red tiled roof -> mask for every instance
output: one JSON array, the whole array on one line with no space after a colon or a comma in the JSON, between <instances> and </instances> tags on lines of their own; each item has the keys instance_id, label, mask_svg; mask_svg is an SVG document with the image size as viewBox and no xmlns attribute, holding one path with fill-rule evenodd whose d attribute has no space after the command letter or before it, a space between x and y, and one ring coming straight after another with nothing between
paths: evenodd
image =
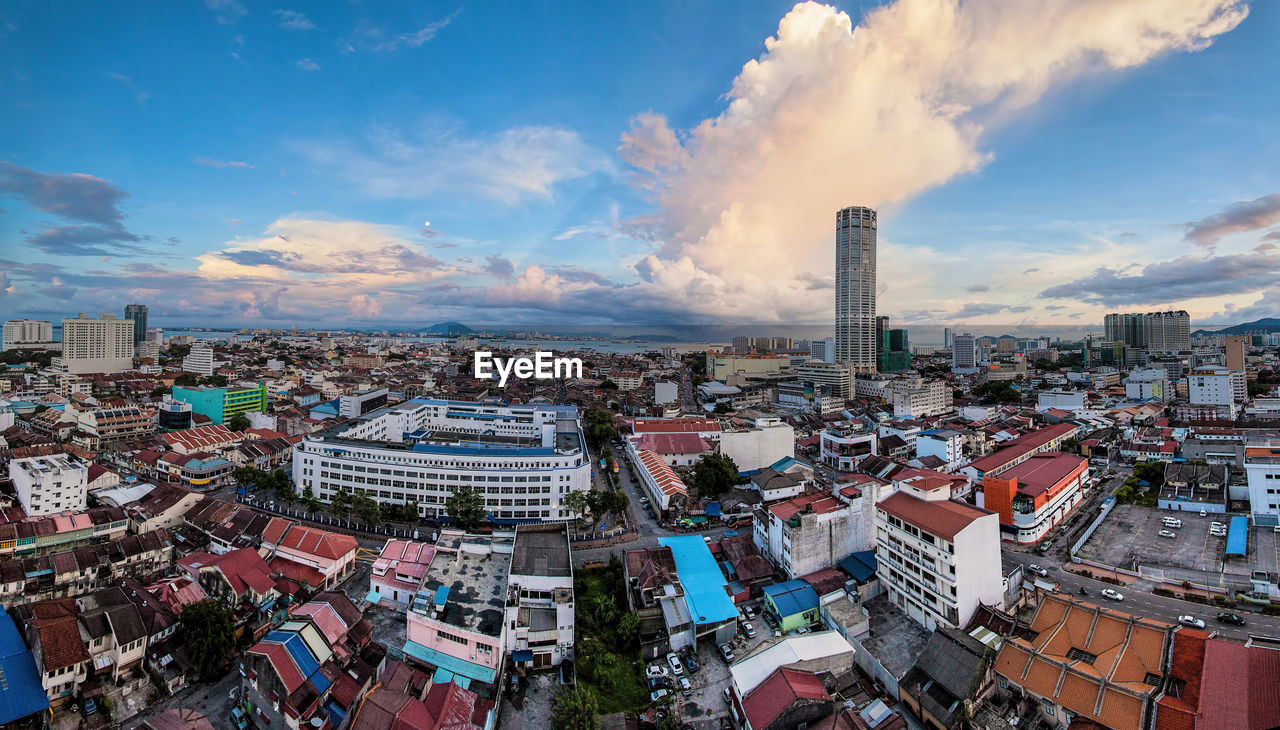
<instances>
[{"instance_id":1,"label":"red tiled roof","mask_svg":"<svg viewBox=\"0 0 1280 730\"><path fill-rule=\"evenodd\" d=\"M68 614L57 618L37 619L37 630L45 672L63 668L89 660L90 656L81 638L76 619Z\"/></svg>"},{"instance_id":2,"label":"red tiled roof","mask_svg":"<svg viewBox=\"0 0 1280 730\"><path fill-rule=\"evenodd\" d=\"M687 489L685 484L669 465L658 455L649 451L641 450L636 453L644 468L652 477L662 492L669 496L677 494L687 494Z\"/></svg>"},{"instance_id":3,"label":"red tiled roof","mask_svg":"<svg viewBox=\"0 0 1280 730\"><path fill-rule=\"evenodd\" d=\"M803 511L811 511L818 514L825 514L837 511L845 507L845 504L826 493L814 493L800 495L791 499L771 505L768 510L780 520L786 520Z\"/></svg>"},{"instance_id":4,"label":"red tiled roof","mask_svg":"<svg viewBox=\"0 0 1280 730\"><path fill-rule=\"evenodd\" d=\"M719 431L720 427L717 421L709 419L697 418L675 418L667 419L637 420L632 422L632 430L634 434L666 433L694 433L708 431Z\"/></svg>"},{"instance_id":5,"label":"red tiled roof","mask_svg":"<svg viewBox=\"0 0 1280 730\"><path fill-rule=\"evenodd\" d=\"M897 492L877 504L877 508L884 511L934 535L950 541L961 531L980 518L993 513L959 502L948 500L927 501L901 492Z\"/></svg>"},{"instance_id":6,"label":"red tiled roof","mask_svg":"<svg viewBox=\"0 0 1280 730\"><path fill-rule=\"evenodd\" d=\"M272 665L288 693L291 694L301 686L305 680L284 645L264 640L245 651L249 654L257 654L266 657Z\"/></svg>"},{"instance_id":7,"label":"red tiled roof","mask_svg":"<svg viewBox=\"0 0 1280 730\"><path fill-rule=\"evenodd\" d=\"M638 441L637 448L654 452L660 454L699 454L709 451L711 447L700 437L695 433L646 433Z\"/></svg>"},{"instance_id":8,"label":"red tiled roof","mask_svg":"<svg viewBox=\"0 0 1280 730\"><path fill-rule=\"evenodd\" d=\"M276 557L267 564L272 573L279 573L284 577L300 583L305 582L309 586L314 588L322 585L325 579L323 574L314 567L293 562L283 557Z\"/></svg>"},{"instance_id":9,"label":"red tiled roof","mask_svg":"<svg viewBox=\"0 0 1280 730\"><path fill-rule=\"evenodd\" d=\"M758 686L748 693L742 702L743 709L752 727L764 728L769 726L789 707L798 700L831 700L818 677L811 673L784 668L779 668Z\"/></svg>"},{"instance_id":10,"label":"red tiled roof","mask_svg":"<svg viewBox=\"0 0 1280 730\"><path fill-rule=\"evenodd\" d=\"M262 536L262 542L273 545L278 544L280 540L289 528L294 524L292 521L282 517L273 517L263 531Z\"/></svg>"},{"instance_id":11,"label":"red tiled roof","mask_svg":"<svg viewBox=\"0 0 1280 730\"><path fill-rule=\"evenodd\" d=\"M1249 647L1230 640L1210 637L1208 633L1180 627L1174 634L1169 672L1170 676L1184 683L1179 697L1165 695L1157 703L1155 730L1193 730L1197 728L1280 728L1280 652L1262 647Z\"/></svg>"},{"instance_id":12,"label":"red tiled roof","mask_svg":"<svg viewBox=\"0 0 1280 730\"><path fill-rule=\"evenodd\" d=\"M197 449L208 448L227 444L240 440L243 436L229 430L224 425L219 424L159 434L170 447L180 445L186 449Z\"/></svg>"},{"instance_id":13,"label":"red tiled roof","mask_svg":"<svg viewBox=\"0 0 1280 730\"><path fill-rule=\"evenodd\" d=\"M1049 490L1065 479L1078 468L1087 463L1082 457L1058 452L1049 452L1034 455L1021 463L1001 473L1000 479L1018 479L1018 493L1034 497Z\"/></svg>"},{"instance_id":14,"label":"red tiled roof","mask_svg":"<svg viewBox=\"0 0 1280 730\"><path fill-rule=\"evenodd\" d=\"M1072 432L1078 428L1074 423L1067 422L1047 426L1005 442L1000 449L982 459L972 462L971 466L980 472L985 473L1001 467L1033 451L1040 449L1048 442Z\"/></svg>"},{"instance_id":15,"label":"red tiled roof","mask_svg":"<svg viewBox=\"0 0 1280 730\"><path fill-rule=\"evenodd\" d=\"M357 550L358 542L353 537L295 524L280 541L279 547L293 550L333 560L337 560Z\"/></svg>"}]
</instances>

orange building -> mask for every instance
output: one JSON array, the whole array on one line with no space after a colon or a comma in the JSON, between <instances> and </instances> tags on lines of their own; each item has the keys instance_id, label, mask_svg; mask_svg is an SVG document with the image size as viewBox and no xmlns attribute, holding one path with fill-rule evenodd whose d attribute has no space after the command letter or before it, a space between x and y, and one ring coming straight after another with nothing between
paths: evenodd
<instances>
[{"instance_id":1,"label":"orange building","mask_svg":"<svg viewBox=\"0 0 1280 730\"><path fill-rule=\"evenodd\" d=\"M988 475L984 480L979 505L999 515L1002 539L1024 544L1036 543L1054 526L1061 522L1083 498L1088 482L1088 462L1081 457L1057 452L1037 453L997 476Z\"/></svg>"}]
</instances>

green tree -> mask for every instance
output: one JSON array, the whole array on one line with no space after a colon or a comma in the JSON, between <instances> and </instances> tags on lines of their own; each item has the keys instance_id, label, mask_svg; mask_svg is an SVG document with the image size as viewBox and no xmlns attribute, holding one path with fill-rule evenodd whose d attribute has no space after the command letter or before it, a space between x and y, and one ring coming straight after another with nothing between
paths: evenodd
<instances>
[{"instance_id":1,"label":"green tree","mask_svg":"<svg viewBox=\"0 0 1280 730\"><path fill-rule=\"evenodd\" d=\"M458 488L446 501L446 514L454 520L466 531L474 530L486 514L483 496L471 486L464 486Z\"/></svg>"},{"instance_id":2,"label":"green tree","mask_svg":"<svg viewBox=\"0 0 1280 730\"><path fill-rule=\"evenodd\" d=\"M243 465L235 469L232 473L232 478L240 487L247 487L251 485L262 486L264 474L263 472L251 466Z\"/></svg>"},{"instance_id":3,"label":"green tree","mask_svg":"<svg viewBox=\"0 0 1280 730\"><path fill-rule=\"evenodd\" d=\"M237 432L242 432L249 428L251 424L247 416L242 413L236 413L227 422L227 428L232 431Z\"/></svg>"},{"instance_id":4,"label":"green tree","mask_svg":"<svg viewBox=\"0 0 1280 730\"><path fill-rule=\"evenodd\" d=\"M302 501L307 511L313 513L318 511L323 508L323 504L314 494L312 489L309 485L304 488L302 495Z\"/></svg>"},{"instance_id":5,"label":"green tree","mask_svg":"<svg viewBox=\"0 0 1280 730\"><path fill-rule=\"evenodd\" d=\"M1247 390L1249 398L1264 397L1270 394L1272 388L1275 387L1273 383L1265 382L1260 379L1247 381Z\"/></svg>"},{"instance_id":6,"label":"green tree","mask_svg":"<svg viewBox=\"0 0 1280 730\"><path fill-rule=\"evenodd\" d=\"M351 494L344 488L339 488L331 500L330 505L330 511L337 515L348 515L351 508Z\"/></svg>"},{"instance_id":7,"label":"green tree","mask_svg":"<svg viewBox=\"0 0 1280 730\"><path fill-rule=\"evenodd\" d=\"M585 515L588 509L588 490L573 490L566 495L561 501L562 507L580 515Z\"/></svg>"},{"instance_id":8,"label":"green tree","mask_svg":"<svg viewBox=\"0 0 1280 730\"><path fill-rule=\"evenodd\" d=\"M152 389L150 393L152 398L159 398L171 392L171 389L165 386L161 385Z\"/></svg>"},{"instance_id":9,"label":"green tree","mask_svg":"<svg viewBox=\"0 0 1280 730\"><path fill-rule=\"evenodd\" d=\"M617 391L619 386L614 382L606 379L600 386L602 390L611 391Z\"/></svg>"},{"instance_id":10,"label":"green tree","mask_svg":"<svg viewBox=\"0 0 1280 730\"><path fill-rule=\"evenodd\" d=\"M714 409L714 413L721 414L726 414L732 411L732 409L728 402L720 401L715 405Z\"/></svg>"},{"instance_id":11,"label":"green tree","mask_svg":"<svg viewBox=\"0 0 1280 730\"><path fill-rule=\"evenodd\" d=\"M617 431L615 426L613 413L605 409L595 408L587 411L583 417L586 426L585 431L589 445L598 450L617 437Z\"/></svg>"},{"instance_id":12,"label":"green tree","mask_svg":"<svg viewBox=\"0 0 1280 730\"><path fill-rule=\"evenodd\" d=\"M186 606L181 615L184 637L184 643L188 657L203 679L207 681L220 677L235 648L235 619L231 609L212 598Z\"/></svg>"},{"instance_id":13,"label":"green tree","mask_svg":"<svg viewBox=\"0 0 1280 730\"><path fill-rule=\"evenodd\" d=\"M1077 454L1079 453L1080 445L1078 440L1073 438L1068 438L1063 441L1061 447L1061 451L1065 453Z\"/></svg>"},{"instance_id":14,"label":"green tree","mask_svg":"<svg viewBox=\"0 0 1280 730\"><path fill-rule=\"evenodd\" d=\"M377 526L381 521L381 505L363 493L357 493L352 500L352 511L357 520L369 526Z\"/></svg>"},{"instance_id":15,"label":"green tree","mask_svg":"<svg viewBox=\"0 0 1280 730\"><path fill-rule=\"evenodd\" d=\"M562 689L556 697L551 719L551 726L556 730L596 730L599 726L599 703L593 691L589 687L578 686L570 689Z\"/></svg>"},{"instance_id":16,"label":"green tree","mask_svg":"<svg viewBox=\"0 0 1280 730\"><path fill-rule=\"evenodd\" d=\"M216 374L207 377L203 379L202 384L217 387L225 387L228 383L228 378L224 375Z\"/></svg>"},{"instance_id":17,"label":"green tree","mask_svg":"<svg viewBox=\"0 0 1280 730\"><path fill-rule=\"evenodd\" d=\"M699 496L706 497L713 497L721 494L740 482L738 467L731 457L718 453L704 454L693 468L692 483Z\"/></svg>"},{"instance_id":18,"label":"green tree","mask_svg":"<svg viewBox=\"0 0 1280 730\"><path fill-rule=\"evenodd\" d=\"M174 381L174 386L193 387L199 385L199 378L195 373L185 372L177 376Z\"/></svg>"}]
</instances>

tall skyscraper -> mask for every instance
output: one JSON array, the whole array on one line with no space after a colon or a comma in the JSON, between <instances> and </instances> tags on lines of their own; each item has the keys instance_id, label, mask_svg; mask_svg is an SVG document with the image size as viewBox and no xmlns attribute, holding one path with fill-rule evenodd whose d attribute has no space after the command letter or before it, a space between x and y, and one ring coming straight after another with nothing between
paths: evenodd
<instances>
[{"instance_id":1,"label":"tall skyscraper","mask_svg":"<svg viewBox=\"0 0 1280 730\"><path fill-rule=\"evenodd\" d=\"M1155 352L1179 352L1190 349L1190 320L1187 311L1174 311L1142 313L1115 313L1104 315L1104 337L1106 341L1122 343L1130 348L1145 348Z\"/></svg>"},{"instance_id":2,"label":"tall skyscraper","mask_svg":"<svg viewBox=\"0 0 1280 730\"><path fill-rule=\"evenodd\" d=\"M120 372L131 368L135 351L133 341L133 322L126 319L117 319L113 314L103 314L101 318L90 318L82 313L76 318L63 318L62 323L62 363L67 372L75 374Z\"/></svg>"},{"instance_id":3,"label":"tall skyscraper","mask_svg":"<svg viewBox=\"0 0 1280 730\"><path fill-rule=\"evenodd\" d=\"M858 206L841 209L836 216L836 292L835 315L835 361L847 365L851 372L872 372L876 371L878 346L876 335L876 255L877 215L874 209Z\"/></svg>"},{"instance_id":4,"label":"tall skyscraper","mask_svg":"<svg viewBox=\"0 0 1280 730\"><path fill-rule=\"evenodd\" d=\"M953 359L953 370L962 371L971 371L977 369L977 351L975 339L971 334L953 335L952 355Z\"/></svg>"},{"instance_id":5,"label":"tall skyscraper","mask_svg":"<svg viewBox=\"0 0 1280 730\"><path fill-rule=\"evenodd\" d=\"M952 331L949 327L944 329L943 334L944 342L943 344L944 348L950 348L952 345Z\"/></svg>"},{"instance_id":6,"label":"tall skyscraper","mask_svg":"<svg viewBox=\"0 0 1280 730\"><path fill-rule=\"evenodd\" d=\"M125 309L125 318L132 321L134 329L133 334L133 340L135 348L145 340L147 330L147 321L148 309L146 305L136 303L127 305Z\"/></svg>"},{"instance_id":7,"label":"tall skyscraper","mask_svg":"<svg viewBox=\"0 0 1280 730\"><path fill-rule=\"evenodd\" d=\"M1225 364L1228 369L1234 371L1242 371L1246 369L1246 360L1245 355L1248 343L1252 339L1248 336L1227 336L1224 343L1225 357Z\"/></svg>"}]
</instances>

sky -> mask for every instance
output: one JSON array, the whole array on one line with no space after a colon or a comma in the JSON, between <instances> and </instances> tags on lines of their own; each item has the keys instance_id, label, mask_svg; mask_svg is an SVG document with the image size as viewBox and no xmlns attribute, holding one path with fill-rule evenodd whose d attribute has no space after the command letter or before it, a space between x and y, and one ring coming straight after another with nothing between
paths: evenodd
<instances>
[{"instance_id":1,"label":"sky","mask_svg":"<svg viewBox=\"0 0 1280 730\"><path fill-rule=\"evenodd\" d=\"M1280 51L1280 6L1240 0L907 0L826 4L715 0L684 3L258 2L239 0L104 3L9 0L0 9L0 316L54 319L148 304L152 326L400 327L454 320L476 325L829 323L833 317L834 212L854 203L879 209L878 310L896 322L967 326L1099 326L1105 312L1187 308L1195 327L1280 315Z\"/></svg>"}]
</instances>

